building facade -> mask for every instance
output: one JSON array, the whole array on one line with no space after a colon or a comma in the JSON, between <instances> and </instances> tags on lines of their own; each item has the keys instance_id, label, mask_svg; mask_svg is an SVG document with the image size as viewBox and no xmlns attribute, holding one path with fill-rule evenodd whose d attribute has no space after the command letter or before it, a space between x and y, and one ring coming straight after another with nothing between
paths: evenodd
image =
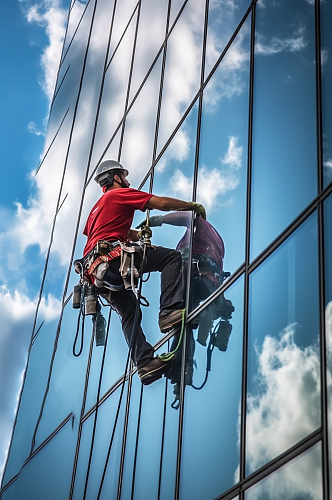
<instances>
[{"instance_id":1,"label":"building facade","mask_svg":"<svg viewBox=\"0 0 332 500\"><path fill-rule=\"evenodd\" d=\"M38 182L53 184L49 204L50 235L26 370L1 489L1 500L90 500L103 499L250 500L299 499L328 500L332 495L332 129L332 63L332 3L325 0L258 0L90 0L85 3L73 0L51 109L44 155L37 172ZM82 255L85 239L82 233L88 213L101 194L93 179L96 168L104 158L118 159L129 171L130 186L159 195L197 201L205 206L208 220L221 236L224 244L223 269L212 273L211 286L205 286L213 265L206 256L195 254L194 245L198 229L197 220L173 224L165 218L162 225L153 228L153 244L175 248L187 229L190 237L183 258L186 281L186 322L176 370L149 386L143 388L133 366L128 363L128 351L117 315L104 303L102 309L107 325L105 345L97 345L91 319L80 315L71 305L71 293L78 280L71 263ZM159 276L154 273L143 285L142 293L151 304L143 310L143 330L159 354L172 348L172 332L164 337L158 330ZM39 305L49 294L63 298L57 319L44 318ZM133 225L141 223L147 214L137 212Z\"/></svg>"}]
</instances>

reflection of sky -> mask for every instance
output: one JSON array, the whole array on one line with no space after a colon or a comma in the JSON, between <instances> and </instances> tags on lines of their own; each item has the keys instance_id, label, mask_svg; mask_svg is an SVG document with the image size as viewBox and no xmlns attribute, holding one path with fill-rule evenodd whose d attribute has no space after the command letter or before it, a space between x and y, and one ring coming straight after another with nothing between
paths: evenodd
<instances>
[{"instance_id":1,"label":"reflection of sky","mask_svg":"<svg viewBox=\"0 0 332 500\"><path fill-rule=\"evenodd\" d=\"M331 88L332 82L332 56L331 52L332 46L332 34L330 21L332 14L332 7L331 2L320 2L322 25L321 33L322 33L321 43L322 55L322 91L323 103L322 107L323 117L323 153L324 175L324 184L327 185L332 179L332 122L331 118L332 102Z\"/></svg>"},{"instance_id":2,"label":"reflection of sky","mask_svg":"<svg viewBox=\"0 0 332 500\"><path fill-rule=\"evenodd\" d=\"M311 200L317 194L316 166L315 67L313 63L315 55L314 40L314 6L300 0L290 2L266 3L265 8L257 9L254 104L253 157L252 225L251 258L256 257L291 221Z\"/></svg>"},{"instance_id":3,"label":"reflection of sky","mask_svg":"<svg viewBox=\"0 0 332 500\"><path fill-rule=\"evenodd\" d=\"M250 286L249 333L247 436L247 471L252 472L316 429L320 424L320 375L318 342L319 322L318 293L318 264L317 241L315 232L316 220L315 214L309 219L259 268L252 274ZM304 278L308 273L310 268L310 286L303 286Z\"/></svg>"}]
</instances>

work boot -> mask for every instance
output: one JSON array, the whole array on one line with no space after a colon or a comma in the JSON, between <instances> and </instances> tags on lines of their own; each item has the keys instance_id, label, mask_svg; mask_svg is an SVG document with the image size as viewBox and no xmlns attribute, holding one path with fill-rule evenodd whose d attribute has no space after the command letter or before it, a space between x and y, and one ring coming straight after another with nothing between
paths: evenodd
<instances>
[{"instance_id":1,"label":"work boot","mask_svg":"<svg viewBox=\"0 0 332 500\"><path fill-rule=\"evenodd\" d=\"M162 333L164 333L171 329L173 326L182 321L183 311L185 310L181 309L175 309L165 314L161 313L159 316L159 327Z\"/></svg>"},{"instance_id":2,"label":"work boot","mask_svg":"<svg viewBox=\"0 0 332 500\"><path fill-rule=\"evenodd\" d=\"M162 361L159 357L155 357L148 364L138 369L138 374L143 385L148 385L159 379L171 368L174 358L166 361Z\"/></svg>"}]
</instances>

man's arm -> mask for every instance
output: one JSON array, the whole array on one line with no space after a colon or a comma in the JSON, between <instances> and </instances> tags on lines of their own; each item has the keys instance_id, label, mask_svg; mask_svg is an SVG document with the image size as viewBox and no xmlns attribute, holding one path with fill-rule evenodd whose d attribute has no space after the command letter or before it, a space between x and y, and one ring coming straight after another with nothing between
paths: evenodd
<instances>
[{"instance_id":1,"label":"man's arm","mask_svg":"<svg viewBox=\"0 0 332 500\"><path fill-rule=\"evenodd\" d=\"M206 215L205 210L203 206L197 203L193 202L189 202L173 198L167 197L152 196L145 206L146 208L151 209L156 209L162 211L170 211L174 210L187 211L193 211L200 214L206 220Z\"/></svg>"}]
</instances>

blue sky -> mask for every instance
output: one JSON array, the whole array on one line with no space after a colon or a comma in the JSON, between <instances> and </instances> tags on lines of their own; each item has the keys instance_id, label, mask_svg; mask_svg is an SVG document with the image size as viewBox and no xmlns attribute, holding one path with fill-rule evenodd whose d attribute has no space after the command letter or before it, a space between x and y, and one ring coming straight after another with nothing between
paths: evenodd
<instances>
[{"instance_id":1,"label":"blue sky","mask_svg":"<svg viewBox=\"0 0 332 500\"><path fill-rule=\"evenodd\" d=\"M29 263L27 254L24 260L17 249L17 257L16 270L12 271L7 252L12 247L15 236L7 237L15 220L18 202L25 206L29 205L29 197L34 193L35 187L32 172L38 165L43 149L52 83L60 54L61 43L69 0L42 0L36 10L34 1L26 0L1 0L0 5L0 33L1 67L0 94L1 103L0 136L2 175L0 203L0 249L2 257L0 268L0 308L2 325L0 329L0 477L11 433L18 393L26 361L27 349L31 333L36 294L40 284L40 272L30 272L28 281L24 279L23 275ZM42 266L43 258L38 257L38 267ZM47 14L53 9L52 20Z\"/></svg>"}]
</instances>

